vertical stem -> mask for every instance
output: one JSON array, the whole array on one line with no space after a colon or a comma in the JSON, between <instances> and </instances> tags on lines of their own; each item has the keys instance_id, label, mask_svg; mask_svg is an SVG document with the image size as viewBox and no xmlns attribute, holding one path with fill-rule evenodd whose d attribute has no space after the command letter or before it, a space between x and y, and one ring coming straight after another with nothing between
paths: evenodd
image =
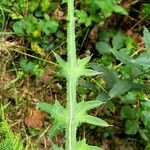
<instances>
[{"instance_id":1,"label":"vertical stem","mask_svg":"<svg viewBox=\"0 0 150 150\"><path fill-rule=\"evenodd\" d=\"M68 64L67 86L67 104L68 116L68 120L66 128L66 150L76 150L76 130L77 128L74 122L75 115L76 99L76 86L77 80L75 76L74 75L74 68L76 64L76 55L75 38L75 25L74 8L74 0L68 0L68 13L67 20L68 18L67 33L67 44L68 60L67 58Z\"/></svg>"},{"instance_id":2,"label":"vertical stem","mask_svg":"<svg viewBox=\"0 0 150 150\"><path fill-rule=\"evenodd\" d=\"M67 31L67 47L68 57L68 61L70 65L74 65L76 62L76 54L75 39L75 24L74 9L74 0L68 0L68 14L67 18L68 22Z\"/></svg>"}]
</instances>

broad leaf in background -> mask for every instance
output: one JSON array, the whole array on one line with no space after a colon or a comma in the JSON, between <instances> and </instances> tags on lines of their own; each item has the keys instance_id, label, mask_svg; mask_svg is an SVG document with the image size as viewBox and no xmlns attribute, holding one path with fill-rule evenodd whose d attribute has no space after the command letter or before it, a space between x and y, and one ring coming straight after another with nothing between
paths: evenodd
<instances>
[{"instance_id":1,"label":"broad leaf in background","mask_svg":"<svg viewBox=\"0 0 150 150\"><path fill-rule=\"evenodd\" d=\"M145 47L150 50L150 33L146 27L144 27L144 33L143 31L144 35L144 39Z\"/></svg>"},{"instance_id":2,"label":"broad leaf in background","mask_svg":"<svg viewBox=\"0 0 150 150\"><path fill-rule=\"evenodd\" d=\"M113 37L112 42L113 49L117 50L122 48L125 44L125 36L121 35L122 34L117 34L117 35Z\"/></svg>"},{"instance_id":3,"label":"broad leaf in background","mask_svg":"<svg viewBox=\"0 0 150 150\"><path fill-rule=\"evenodd\" d=\"M107 44L109 43L103 42L97 42L96 44L96 48L99 53L102 54L111 54L110 49L112 48Z\"/></svg>"},{"instance_id":4,"label":"broad leaf in background","mask_svg":"<svg viewBox=\"0 0 150 150\"><path fill-rule=\"evenodd\" d=\"M118 77L117 73L113 71L109 70L106 68L97 64L98 63L90 63L89 65L92 69L102 73L101 75L104 79L106 83L107 87L106 85L106 89L109 89L119 80Z\"/></svg>"},{"instance_id":5,"label":"broad leaf in background","mask_svg":"<svg viewBox=\"0 0 150 150\"><path fill-rule=\"evenodd\" d=\"M150 126L150 111L142 111L141 113L141 117L140 115L142 122L143 122L145 126Z\"/></svg>"},{"instance_id":6,"label":"broad leaf in background","mask_svg":"<svg viewBox=\"0 0 150 150\"><path fill-rule=\"evenodd\" d=\"M112 88L109 92L109 96L112 98L120 96L123 94L124 94L132 88L133 84L131 80L126 80L128 79L124 80L120 80L115 84L114 84Z\"/></svg>"},{"instance_id":7,"label":"broad leaf in background","mask_svg":"<svg viewBox=\"0 0 150 150\"><path fill-rule=\"evenodd\" d=\"M131 65L134 63L131 63L132 57L129 56L127 52L123 49L122 49L118 51L114 49L111 50L112 54L116 57L116 59L120 60L123 64Z\"/></svg>"},{"instance_id":8,"label":"broad leaf in background","mask_svg":"<svg viewBox=\"0 0 150 150\"><path fill-rule=\"evenodd\" d=\"M122 107L120 115L121 115L121 119L128 119L135 120L138 116L139 111L138 110L137 108L133 108L129 106L125 106L123 107Z\"/></svg>"},{"instance_id":9,"label":"broad leaf in background","mask_svg":"<svg viewBox=\"0 0 150 150\"><path fill-rule=\"evenodd\" d=\"M129 135L133 135L137 133L139 129L139 127L138 122L137 122L134 120L127 120L125 124L125 133Z\"/></svg>"},{"instance_id":10,"label":"broad leaf in background","mask_svg":"<svg viewBox=\"0 0 150 150\"><path fill-rule=\"evenodd\" d=\"M139 65L143 67L144 70L146 70L150 68L150 51L147 51L141 54L140 55L139 57L133 60L131 60L131 62Z\"/></svg>"}]
</instances>

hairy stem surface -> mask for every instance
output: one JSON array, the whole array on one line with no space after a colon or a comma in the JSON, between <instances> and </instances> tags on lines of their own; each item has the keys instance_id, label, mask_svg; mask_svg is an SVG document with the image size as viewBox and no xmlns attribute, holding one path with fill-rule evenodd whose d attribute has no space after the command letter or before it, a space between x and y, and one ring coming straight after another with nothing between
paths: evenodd
<instances>
[{"instance_id":1,"label":"hairy stem surface","mask_svg":"<svg viewBox=\"0 0 150 150\"><path fill-rule=\"evenodd\" d=\"M76 101L76 86L77 80L74 74L74 70L76 62L76 55L75 38L75 25L74 8L74 0L68 0L68 13L67 20L68 18L67 33L67 47L68 57L67 62L68 60L68 64L69 70L68 68L67 83L67 104L68 116L68 120L66 130L66 150L76 150L76 130L77 128L74 122L75 115Z\"/></svg>"}]
</instances>

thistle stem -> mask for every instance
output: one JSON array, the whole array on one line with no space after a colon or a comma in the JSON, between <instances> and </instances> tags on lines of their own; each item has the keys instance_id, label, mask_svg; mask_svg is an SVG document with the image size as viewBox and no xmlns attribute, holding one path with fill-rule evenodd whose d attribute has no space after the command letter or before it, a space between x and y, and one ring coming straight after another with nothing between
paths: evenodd
<instances>
[{"instance_id":1,"label":"thistle stem","mask_svg":"<svg viewBox=\"0 0 150 150\"><path fill-rule=\"evenodd\" d=\"M66 130L66 150L76 150L76 132L77 128L74 122L75 118L76 102L76 88L77 80L74 74L74 70L76 63L76 54L75 37L75 25L74 8L74 0L68 0L68 13L67 20L68 18L67 31L67 44L68 60L67 58L68 63L68 67L67 84L67 104L68 116L68 120Z\"/></svg>"}]
</instances>

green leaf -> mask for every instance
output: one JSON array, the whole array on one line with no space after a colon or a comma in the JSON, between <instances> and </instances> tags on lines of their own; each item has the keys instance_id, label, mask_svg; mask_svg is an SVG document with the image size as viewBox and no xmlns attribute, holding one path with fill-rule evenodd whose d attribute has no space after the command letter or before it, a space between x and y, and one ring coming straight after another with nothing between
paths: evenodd
<instances>
[{"instance_id":1,"label":"green leaf","mask_svg":"<svg viewBox=\"0 0 150 150\"><path fill-rule=\"evenodd\" d=\"M55 103L56 104L51 105L53 104L49 104L45 102L40 102L39 101L38 106L41 110L46 112L51 115L51 116L54 120L50 135L50 136L54 136L58 131L65 128L66 124L67 114L65 109L60 104L57 100Z\"/></svg>"},{"instance_id":2,"label":"green leaf","mask_svg":"<svg viewBox=\"0 0 150 150\"><path fill-rule=\"evenodd\" d=\"M110 49L112 48L105 42L98 42L97 44L96 42L96 47L97 51L101 54L111 54Z\"/></svg>"},{"instance_id":3,"label":"green leaf","mask_svg":"<svg viewBox=\"0 0 150 150\"><path fill-rule=\"evenodd\" d=\"M116 58L117 59L121 61L121 62L128 65L132 65L134 63L131 63L131 60L133 60L132 57L129 56L126 51L123 50L117 51L114 49L110 51L112 52L112 53Z\"/></svg>"},{"instance_id":4,"label":"green leaf","mask_svg":"<svg viewBox=\"0 0 150 150\"><path fill-rule=\"evenodd\" d=\"M150 51L147 51L141 54L140 55L139 57L133 60L130 61L135 64L140 65L146 70L149 68L150 68Z\"/></svg>"},{"instance_id":5,"label":"green leaf","mask_svg":"<svg viewBox=\"0 0 150 150\"><path fill-rule=\"evenodd\" d=\"M125 37L123 35L119 34L117 34L117 35L113 37L112 41L113 49L116 50L117 50L123 47L125 43Z\"/></svg>"},{"instance_id":6,"label":"green leaf","mask_svg":"<svg viewBox=\"0 0 150 150\"><path fill-rule=\"evenodd\" d=\"M123 15L128 15L128 12L122 7L118 5L117 5L113 7L113 11L117 13L119 13Z\"/></svg>"},{"instance_id":7,"label":"green leaf","mask_svg":"<svg viewBox=\"0 0 150 150\"><path fill-rule=\"evenodd\" d=\"M66 61L59 56L58 54L53 51L53 53L57 61L61 68L62 66L62 68L66 65Z\"/></svg>"},{"instance_id":8,"label":"green leaf","mask_svg":"<svg viewBox=\"0 0 150 150\"><path fill-rule=\"evenodd\" d=\"M89 57L86 57L82 59L78 59L76 65L75 66L74 73L77 79L78 78L81 76L92 76L100 74L101 73L91 69L86 69L86 66L88 62L89 62L91 57L87 56Z\"/></svg>"},{"instance_id":9,"label":"green leaf","mask_svg":"<svg viewBox=\"0 0 150 150\"><path fill-rule=\"evenodd\" d=\"M120 80L115 84L114 84L112 88L109 92L109 96L112 98L120 96L123 94L124 94L128 91L130 90L133 85L132 81L130 80Z\"/></svg>"},{"instance_id":10,"label":"green leaf","mask_svg":"<svg viewBox=\"0 0 150 150\"><path fill-rule=\"evenodd\" d=\"M141 117L140 115L142 122L143 122L145 126L150 126L150 111L142 111L141 113Z\"/></svg>"},{"instance_id":11,"label":"green leaf","mask_svg":"<svg viewBox=\"0 0 150 150\"><path fill-rule=\"evenodd\" d=\"M44 12L48 10L50 6L50 1L48 0L42 0L41 4L40 2L41 6L43 12L44 10Z\"/></svg>"},{"instance_id":12,"label":"green leaf","mask_svg":"<svg viewBox=\"0 0 150 150\"><path fill-rule=\"evenodd\" d=\"M125 133L129 135L134 135L138 132L139 128L139 126L137 122L133 120L127 120L125 124Z\"/></svg>"},{"instance_id":13,"label":"green leaf","mask_svg":"<svg viewBox=\"0 0 150 150\"><path fill-rule=\"evenodd\" d=\"M15 33L19 35L23 35L24 33L24 25L23 21L18 21L13 24L13 29Z\"/></svg>"},{"instance_id":14,"label":"green leaf","mask_svg":"<svg viewBox=\"0 0 150 150\"><path fill-rule=\"evenodd\" d=\"M97 101L90 101L86 102L82 101L79 103L78 103L76 111L76 115L74 116L76 116L76 120L75 121L77 126L80 122L81 123L83 122L95 125L103 126L107 127L105 126L109 126L106 122L101 119L88 115L87 112L88 111L92 109L101 105L102 103L103 105L103 102Z\"/></svg>"},{"instance_id":15,"label":"green leaf","mask_svg":"<svg viewBox=\"0 0 150 150\"><path fill-rule=\"evenodd\" d=\"M136 95L138 95L134 92L128 92L123 98L122 96L122 101L127 104L131 104L135 102L137 98Z\"/></svg>"},{"instance_id":16,"label":"green leaf","mask_svg":"<svg viewBox=\"0 0 150 150\"><path fill-rule=\"evenodd\" d=\"M142 108L146 111L149 111L150 109L150 100L146 100L148 101L142 102L141 103Z\"/></svg>"},{"instance_id":17,"label":"green leaf","mask_svg":"<svg viewBox=\"0 0 150 150\"><path fill-rule=\"evenodd\" d=\"M142 129L140 130L139 131L140 135L142 138L143 139L148 142L149 142L150 138L150 133L149 135L150 131L146 129ZM149 150L149 149L148 148L148 150Z\"/></svg>"},{"instance_id":18,"label":"green leaf","mask_svg":"<svg viewBox=\"0 0 150 150\"><path fill-rule=\"evenodd\" d=\"M61 74L59 75L66 78L67 76L68 63L64 60L56 53L53 51L55 57L58 63L62 69L61 70L59 74Z\"/></svg>"},{"instance_id":19,"label":"green leaf","mask_svg":"<svg viewBox=\"0 0 150 150\"><path fill-rule=\"evenodd\" d=\"M145 47L148 49L150 49L150 33L146 27L144 27L144 33L143 31L144 35L144 39Z\"/></svg>"},{"instance_id":20,"label":"green leaf","mask_svg":"<svg viewBox=\"0 0 150 150\"><path fill-rule=\"evenodd\" d=\"M90 69L84 69L81 75L86 76L91 76L100 75L101 73L97 71Z\"/></svg>"},{"instance_id":21,"label":"green leaf","mask_svg":"<svg viewBox=\"0 0 150 150\"><path fill-rule=\"evenodd\" d=\"M122 106L121 113L121 119L132 119L130 120L135 119L136 119L138 115L138 110L136 108L132 108L129 106L124 106L123 108Z\"/></svg>"},{"instance_id":22,"label":"green leaf","mask_svg":"<svg viewBox=\"0 0 150 150\"><path fill-rule=\"evenodd\" d=\"M90 100L92 101L86 101L88 102L82 101L78 104L77 110L78 109L84 112L85 113L88 111L101 105L105 103L103 102L98 101L94 101Z\"/></svg>"},{"instance_id":23,"label":"green leaf","mask_svg":"<svg viewBox=\"0 0 150 150\"><path fill-rule=\"evenodd\" d=\"M97 71L102 73L101 74L101 75L104 79L106 83L108 89L109 89L119 80L118 77L117 73L113 71L109 70L106 68L97 64L98 63L90 63L89 65L92 69Z\"/></svg>"},{"instance_id":24,"label":"green leaf","mask_svg":"<svg viewBox=\"0 0 150 150\"><path fill-rule=\"evenodd\" d=\"M84 115L82 118L81 120L80 118L81 122L82 122L94 125L99 126L106 127L110 126L108 123L101 119L90 115Z\"/></svg>"},{"instance_id":25,"label":"green leaf","mask_svg":"<svg viewBox=\"0 0 150 150\"><path fill-rule=\"evenodd\" d=\"M77 144L77 150L103 150L103 149L96 146L93 146L86 144L86 140L84 138L82 141L78 141Z\"/></svg>"}]
</instances>

